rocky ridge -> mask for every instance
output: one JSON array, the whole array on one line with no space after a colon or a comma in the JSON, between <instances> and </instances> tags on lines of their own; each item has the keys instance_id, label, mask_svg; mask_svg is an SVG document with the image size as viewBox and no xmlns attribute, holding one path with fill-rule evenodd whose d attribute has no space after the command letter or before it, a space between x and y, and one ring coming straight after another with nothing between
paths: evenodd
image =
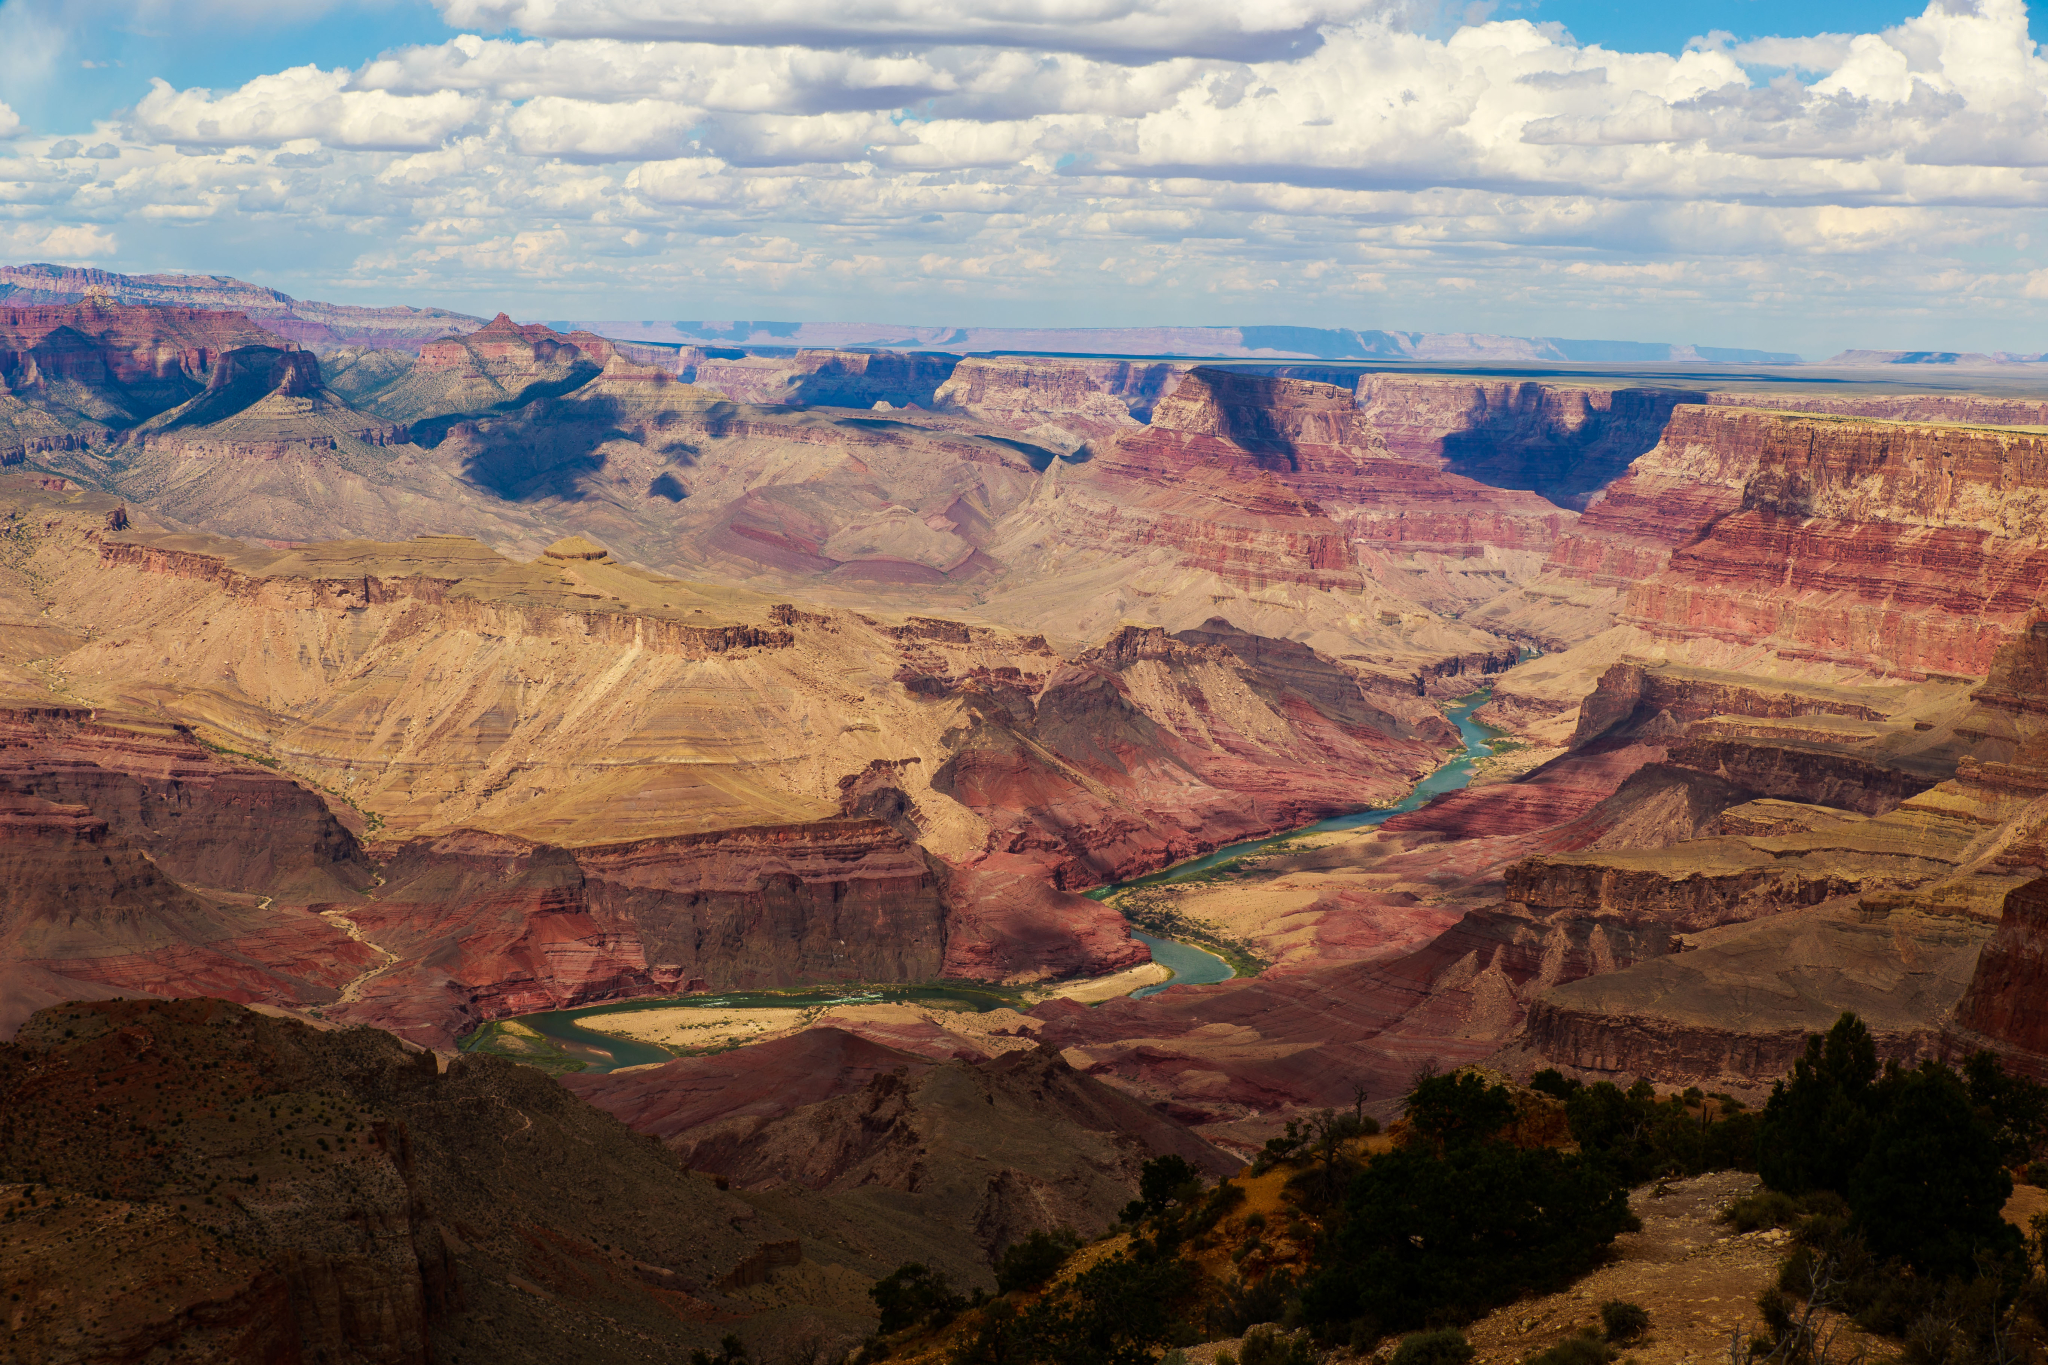
<instances>
[{"instance_id":1,"label":"rocky ridge","mask_svg":"<svg viewBox=\"0 0 2048 1365\"><path fill-rule=\"evenodd\" d=\"M132 306L193 309L244 315L272 336L316 348L352 345L418 348L422 343L479 323L480 319L444 310L403 306L363 307L296 300L277 291L224 276L164 275L131 276L96 269L37 264L0 267L0 306L60 306L100 298Z\"/></svg>"}]
</instances>

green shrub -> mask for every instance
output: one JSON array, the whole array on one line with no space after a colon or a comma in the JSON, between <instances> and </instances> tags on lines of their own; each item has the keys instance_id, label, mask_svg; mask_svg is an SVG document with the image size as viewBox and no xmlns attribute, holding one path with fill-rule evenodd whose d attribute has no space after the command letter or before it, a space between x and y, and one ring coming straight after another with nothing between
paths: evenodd
<instances>
[{"instance_id":1,"label":"green shrub","mask_svg":"<svg viewBox=\"0 0 2048 1365\"><path fill-rule=\"evenodd\" d=\"M1239 1335L1256 1326L1281 1321L1294 1303L1295 1281L1290 1273L1278 1269L1248 1284L1240 1278L1234 1279L1209 1306L1207 1312L1209 1326L1216 1335L1227 1336Z\"/></svg>"},{"instance_id":2,"label":"green shrub","mask_svg":"<svg viewBox=\"0 0 2048 1365\"><path fill-rule=\"evenodd\" d=\"M1408 1097L1405 1112L1412 1131L1422 1138L1446 1147L1466 1146L1490 1139L1515 1120L1515 1109L1511 1094L1504 1085L1489 1085L1476 1074L1468 1072L1426 1078L1418 1082Z\"/></svg>"},{"instance_id":3,"label":"green shrub","mask_svg":"<svg viewBox=\"0 0 2048 1365\"><path fill-rule=\"evenodd\" d=\"M1530 1358L1527 1365L1607 1365L1617 1357L1614 1349L1593 1335L1578 1335L1563 1340Z\"/></svg>"},{"instance_id":4,"label":"green shrub","mask_svg":"<svg viewBox=\"0 0 2048 1365\"><path fill-rule=\"evenodd\" d=\"M1062 1228L1052 1232L1038 1230L1007 1248L996 1264L995 1274L998 1291L1004 1293L1037 1288L1055 1275L1068 1256L1080 1246L1079 1238L1068 1229Z\"/></svg>"},{"instance_id":5,"label":"green shrub","mask_svg":"<svg viewBox=\"0 0 2048 1365\"><path fill-rule=\"evenodd\" d=\"M967 1304L966 1299L952 1290L949 1276L918 1263L906 1263L871 1287L869 1293L880 1314L879 1332L888 1335L921 1324L936 1327L947 1325Z\"/></svg>"},{"instance_id":6,"label":"green shrub","mask_svg":"<svg viewBox=\"0 0 2048 1365\"><path fill-rule=\"evenodd\" d=\"M1575 1079L1567 1078L1554 1068L1545 1068L1533 1073L1528 1082L1529 1088L1560 1100L1569 1100L1572 1094L1583 1087L1583 1083Z\"/></svg>"},{"instance_id":7,"label":"green shrub","mask_svg":"<svg viewBox=\"0 0 2048 1365\"><path fill-rule=\"evenodd\" d=\"M956 1351L952 1365L1019 1365L1023 1362L1055 1362L1059 1365L1127 1365L1152 1359L1159 1347L1185 1344L1189 1338L1181 1310L1199 1275L1192 1263L1179 1257L1114 1255L1049 1291L1027 1310L1019 1312L1008 1299L998 1299L984 1311L977 1332Z\"/></svg>"},{"instance_id":8,"label":"green shrub","mask_svg":"<svg viewBox=\"0 0 2048 1365\"><path fill-rule=\"evenodd\" d=\"M1452 1329L1440 1330L1413 1334L1403 1338L1392 1356L1392 1365L1465 1365L1475 1356L1475 1350L1460 1331Z\"/></svg>"},{"instance_id":9,"label":"green shrub","mask_svg":"<svg viewBox=\"0 0 2048 1365\"><path fill-rule=\"evenodd\" d=\"M1425 1147L1408 1147L1380 1155L1353 1180L1336 1229L1302 1295L1308 1321L1334 1324L1370 1317L1383 1331L1411 1330L1484 1312L1525 1292L1555 1289L1598 1263L1616 1235L1639 1225L1627 1206L1626 1189L1609 1169L1580 1157L1498 1143L1453 1146L1440 1154Z\"/></svg>"},{"instance_id":10,"label":"green shrub","mask_svg":"<svg viewBox=\"0 0 2048 1365\"><path fill-rule=\"evenodd\" d=\"M1206 1232L1235 1208L1245 1202L1247 1196L1244 1186L1227 1181L1220 1182L1196 1211L1192 1220L1191 1233Z\"/></svg>"},{"instance_id":11,"label":"green shrub","mask_svg":"<svg viewBox=\"0 0 2048 1365\"><path fill-rule=\"evenodd\" d=\"M1798 1202L1790 1195L1778 1190L1763 1190L1733 1201L1720 1217L1739 1232L1747 1232L1790 1225L1799 1214Z\"/></svg>"},{"instance_id":12,"label":"green shrub","mask_svg":"<svg viewBox=\"0 0 2048 1365\"><path fill-rule=\"evenodd\" d=\"M1312 1345L1306 1333L1284 1336L1271 1326L1255 1328L1244 1337L1241 1365L1312 1365L1314 1354Z\"/></svg>"},{"instance_id":13,"label":"green shrub","mask_svg":"<svg viewBox=\"0 0 2048 1365\"><path fill-rule=\"evenodd\" d=\"M1147 1218L1158 1218L1172 1203L1189 1204L1200 1195L1203 1184L1200 1171L1178 1154L1169 1154L1146 1161L1140 1171L1139 1197L1126 1206L1122 1215L1125 1222L1135 1225Z\"/></svg>"},{"instance_id":14,"label":"green shrub","mask_svg":"<svg viewBox=\"0 0 2048 1365\"><path fill-rule=\"evenodd\" d=\"M1626 1345L1640 1339L1648 1330L1650 1323L1649 1313L1637 1303L1621 1300L1612 1300L1603 1304L1599 1311L1605 1335L1609 1342Z\"/></svg>"}]
</instances>

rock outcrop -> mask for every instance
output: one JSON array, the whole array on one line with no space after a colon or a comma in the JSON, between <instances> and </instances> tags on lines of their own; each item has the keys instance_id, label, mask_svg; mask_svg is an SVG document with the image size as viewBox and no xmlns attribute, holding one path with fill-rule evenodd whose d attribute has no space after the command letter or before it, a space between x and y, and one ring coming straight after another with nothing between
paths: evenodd
<instances>
[{"instance_id":1,"label":"rock outcrop","mask_svg":"<svg viewBox=\"0 0 2048 1365\"><path fill-rule=\"evenodd\" d=\"M7 864L0 910L0 1031L10 1030L34 1010L60 1000L113 992L146 995L213 994L288 1006L325 1004L376 955L309 910L314 902L355 895L374 880L367 857L317 795L266 769L212 755L185 729L133 716L98 716L81 708L41 707L0 710L0 857Z\"/></svg>"},{"instance_id":2,"label":"rock outcrop","mask_svg":"<svg viewBox=\"0 0 2048 1365\"><path fill-rule=\"evenodd\" d=\"M938 390L948 382L960 357L941 353L799 350L791 357L706 358L696 363L691 382L736 402L764 405L797 405L863 409L878 407L931 409Z\"/></svg>"},{"instance_id":3,"label":"rock outcrop","mask_svg":"<svg viewBox=\"0 0 2048 1365\"><path fill-rule=\"evenodd\" d=\"M2038 1077L2048 1077L2048 1024L2039 1005L2048 986L2048 876L2029 881L2006 894L1997 930L1986 943L1955 1012L1956 1034L1966 1044L1989 1044L2010 1063Z\"/></svg>"},{"instance_id":4,"label":"rock outcrop","mask_svg":"<svg viewBox=\"0 0 2048 1365\"><path fill-rule=\"evenodd\" d=\"M136 424L195 397L206 388L223 354L253 347L277 350L276 339L239 314L124 306L97 297L70 306L0 307L0 384L11 397L48 410L66 422L119 426Z\"/></svg>"},{"instance_id":5,"label":"rock outcrop","mask_svg":"<svg viewBox=\"0 0 2048 1365\"><path fill-rule=\"evenodd\" d=\"M944 410L963 413L996 426L1011 429L1067 453L1103 441L1134 425L1150 421L1160 400L1175 387L1186 366L1172 363L1001 356L961 359L933 396L933 403Z\"/></svg>"}]
</instances>

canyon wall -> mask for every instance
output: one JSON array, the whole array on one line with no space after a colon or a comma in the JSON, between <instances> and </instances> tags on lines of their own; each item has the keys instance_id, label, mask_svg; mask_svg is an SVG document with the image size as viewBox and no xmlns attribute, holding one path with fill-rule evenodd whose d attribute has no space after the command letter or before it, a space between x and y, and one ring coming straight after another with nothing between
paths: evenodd
<instances>
[{"instance_id":1,"label":"canyon wall","mask_svg":"<svg viewBox=\"0 0 2048 1365\"><path fill-rule=\"evenodd\" d=\"M366 307L297 300L272 289L223 276L167 274L125 275L96 269L39 264L0 267L0 304L9 307L64 306L98 299L156 311L189 310L242 315L273 336L314 347L361 345L415 349L428 340L476 326L482 319L438 309L407 306Z\"/></svg>"},{"instance_id":2,"label":"canyon wall","mask_svg":"<svg viewBox=\"0 0 2048 1365\"><path fill-rule=\"evenodd\" d=\"M843 819L788 826L757 825L696 835L565 848L476 831L459 831L383 849L382 881L371 901L334 906L397 962L362 984L355 1012L424 1042L449 1039L483 1020L623 998L697 990L771 988L814 982L921 981L943 974L948 916L946 869L885 822Z\"/></svg>"},{"instance_id":3,"label":"canyon wall","mask_svg":"<svg viewBox=\"0 0 2048 1365\"><path fill-rule=\"evenodd\" d=\"M2031 433L1820 418L1740 409L1694 406L1677 408L1661 442L1592 505L1573 532L1560 538L1549 567L1561 575L1629 585L1620 620L1661 639L1704 639L1772 647L1781 658L1836 664L1902 678L1984 676L1999 642L2022 625L2048 574L2048 550L2030 492L2048 475L2048 444Z\"/></svg>"},{"instance_id":4,"label":"canyon wall","mask_svg":"<svg viewBox=\"0 0 2048 1365\"><path fill-rule=\"evenodd\" d=\"M292 1006L325 1003L376 956L308 908L317 901L358 894L375 880L369 859L317 795L270 770L212 754L185 728L134 715L102 715L81 707L45 706L0 709L0 860L6 863L0 910L0 1030L10 1030L32 1011L55 1001L114 990L138 994L206 994Z\"/></svg>"}]
</instances>

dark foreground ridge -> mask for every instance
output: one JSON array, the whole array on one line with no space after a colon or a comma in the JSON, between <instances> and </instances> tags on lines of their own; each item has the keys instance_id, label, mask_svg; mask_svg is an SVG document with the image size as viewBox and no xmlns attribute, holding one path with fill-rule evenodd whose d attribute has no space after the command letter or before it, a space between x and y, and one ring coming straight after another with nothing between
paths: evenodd
<instances>
[{"instance_id":1,"label":"dark foreground ridge","mask_svg":"<svg viewBox=\"0 0 2048 1365\"><path fill-rule=\"evenodd\" d=\"M536 1071L490 1057L457 1058L442 1075L435 1059L370 1028L325 1032L216 1000L75 1004L38 1012L0 1052L0 1245L9 1332L0 1345L6 1363L166 1359L378 1362L668 1362L749 1320L749 1335L769 1341L794 1317L843 1332L865 1326L864 1287L874 1272L817 1267L791 1293L819 1301L799 1309L746 1297L750 1267L802 1255L792 1234Z\"/></svg>"}]
</instances>

